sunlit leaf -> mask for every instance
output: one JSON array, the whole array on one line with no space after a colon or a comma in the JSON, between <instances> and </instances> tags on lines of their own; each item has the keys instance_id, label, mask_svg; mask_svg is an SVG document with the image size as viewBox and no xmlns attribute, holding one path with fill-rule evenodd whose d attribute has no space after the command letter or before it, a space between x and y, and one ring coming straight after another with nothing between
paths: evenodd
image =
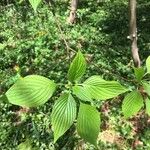
<instances>
[{"instance_id":1,"label":"sunlit leaf","mask_svg":"<svg viewBox=\"0 0 150 150\"><path fill-rule=\"evenodd\" d=\"M150 84L147 82L144 81L142 82L144 89L149 96L150 96Z\"/></svg>"},{"instance_id":2,"label":"sunlit leaf","mask_svg":"<svg viewBox=\"0 0 150 150\"><path fill-rule=\"evenodd\" d=\"M76 115L76 103L74 99L71 94L67 93L66 93L59 97L59 98L56 102L53 108L52 115L52 125L54 133L54 141L55 143L58 139L60 137L70 128L73 123L74 119L75 121Z\"/></svg>"},{"instance_id":3,"label":"sunlit leaf","mask_svg":"<svg viewBox=\"0 0 150 150\"><path fill-rule=\"evenodd\" d=\"M98 135L100 131L100 115L98 111L97 111L95 107L85 104L81 103L80 105L77 121L77 130L79 135L86 141L96 146L97 145L97 141Z\"/></svg>"},{"instance_id":4,"label":"sunlit leaf","mask_svg":"<svg viewBox=\"0 0 150 150\"><path fill-rule=\"evenodd\" d=\"M148 98L144 101L146 101L146 112L150 117L150 99Z\"/></svg>"},{"instance_id":5,"label":"sunlit leaf","mask_svg":"<svg viewBox=\"0 0 150 150\"><path fill-rule=\"evenodd\" d=\"M41 2L43 0L29 0L30 3L35 12L36 12L37 8Z\"/></svg>"},{"instance_id":6,"label":"sunlit leaf","mask_svg":"<svg viewBox=\"0 0 150 150\"><path fill-rule=\"evenodd\" d=\"M147 73L150 73L150 56L149 56L146 61Z\"/></svg>"},{"instance_id":7,"label":"sunlit leaf","mask_svg":"<svg viewBox=\"0 0 150 150\"><path fill-rule=\"evenodd\" d=\"M85 72L86 68L86 63L85 59L83 55L79 50L75 57L73 61L70 66L68 73L68 77L69 81L73 82L78 80L82 77Z\"/></svg>"},{"instance_id":8,"label":"sunlit leaf","mask_svg":"<svg viewBox=\"0 0 150 150\"><path fill-rule=\"evenodd\" d=\"M134 72L135 76L139 82L140 82L144 75L144 68L140 67L142 68L134 68Z\"/></svg>"},{"instance_id":9,"label":"sunlit leaf","mask_svg":"<svg viewBox=\"0 0 150 150\"><path fill-rule=\"evenodd\" d=\"M17 150L33 150L32 144L31 144L30 140L26 140L26 141L18 145Z\"/></svg>"},{"instance_id":10,"label":"sunlit leaf","mask_svg":"<svg viewBox=\"0 0 150 150\"><path fill-rule=\"evenodd\" d=\"M137 91L133 91L130 93L124 98L122 106L122 110L125 117L128 118L132 116L137 114L138 111L142 108L144 104L143 103L143 98L141 94Z\"/></svg>"},{"instance_id":11,"label":"sunlit leaf","mask_svg":"<svg viewBox=\"0 0 150 150\"><path fill-rule=\"evenodd\" d=\"M28 76L27 76L18 80L6 93L7 98L10 103L24 107L35 107L43 104L46 102L47 102L54 92L56 87L56 84L52 81L42 76L34 75L30 75Z\"/></svg>"},{"instance_id":12,"label":"sunlit leaf","mask_svg":"<svg viewBox=\"0 0 150 150\"><path fill-rule=\"evenodd\" d=\"M77 86L77 85L73 87L73 93L80 99L84 101L92 101L91 95L86 88L86 87L81 86Z\"/></svg>"},{"instance_id":13,"label":"sunlit leaf","mask_svg":"<svg viewBox=\"0 0 150 150\"><path fill-rule=\"evenodd\" d=\"M98 100L104 100L112 98L118 96L118 95L123 93L129 90L127 89L120 84L119 82L115 81L107 81L103 79L99 76L93 76L89 78L81 85L85 88L85 89L87 93L90 93L91 97L92 98Z\"/></svg>"}]
</instances>

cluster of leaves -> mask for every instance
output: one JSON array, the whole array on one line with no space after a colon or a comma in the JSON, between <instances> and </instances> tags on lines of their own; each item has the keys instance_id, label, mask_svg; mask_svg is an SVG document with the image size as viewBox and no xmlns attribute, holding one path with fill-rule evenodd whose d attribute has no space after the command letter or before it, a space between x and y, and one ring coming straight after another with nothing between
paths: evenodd
<instances>
[{"instance_id":1,"label":"cluster of leaves","mask_svg":"<svg viewBox=\"0 0 150 150\"><path fill-rule=\"evenodd\" d=\"M77 117L77 130L79 135L84 139L92 144L96 146L97 144L97 139L100 129L100 115L95 107L88 104L89 103L93 104L93 99L98 100L104 100L112 98L117 96L127 91L127 89L122 86L116 81L107 81L103 79L99 76L93 76L87 79L85 82L81 83L80 82L81 77L84 75L86 68L86 63L85 59L79 50L70 66L68 73L68 77L69 83L65 86L69 89L67 91L63 92L56 102L53 109L52 114L52 125L54 133L54 144L58 139L58 138L64 134L71 126ZM42 76L34 75L30 75L23 78L21 77L6 93L7 98L10 103L24 107L35 107L44 104L51 97L55 90L56 84L52 81ZM77 114L77 104L79 104L79 110ZM75 99L74 95L79 99Z\"/></svg>"},{"instance_id":2,"label":"cluster of leaves","mask_svg":"<svg viewBox=\"0 0 150 150\"><path fill-rule=\"evenodd\" d=\"M66 73L68 65L68 58L66 55L64 44L63 44L51 13L47 8L47 5L40 4L35 15L26 1L20 0L20 4L13 0L7 0L7 3L14 3L15 5L9 5L0 9L0 29L1 27L0 39L0 92L4 92L19 78L13 68L16 64L18 66L23 76L30 74L36 74L43 75L58 82L66 82ZM117 75L127 78L127 77L134 78L129 64L130 56L129 44L127 42L126 36L128 36L128 28L123 28L128 26L128 22L127 7L127 1L114 0L100 1L96 4L94 0L87 1L83 1L79 4L78 11L78 23L74 26L69 26L65 24L68 11L66 3L61 1L56 3L57 14L61 22L61 24L67 36L69 43L72 48L76 48L78 45L85 49L87 54L90 54L90 64L85 77L87 78L93 74L101 74L106 79L119 79ZM2 149L13 149L19 143L23 141L30 134L35 144L39 145L41 150L47 148L49 144L51 134L49 134L45 131L47 124L44 120L50 121L47 115L50 116L50 112L53 102L50 101L42 106L37 108L33 114L30 114L30 120L27 120L23 123L26 125L24 131L21 130L13 126L16 121L14 113L18 107L3 103L0 104L1 111L0 130L0 143ZM138 28L139 38L138 36L139 43L138 43L142 60L144 61L149 53L149 17L148 13L149 7L149 0L142 1L138 0L138 24L140 28ZM128 127L124 129L121 128L125 126L125 122L121 123L117 119L122 120L120 112L121 112L120 108L121 102L117 105L112 101L110 112L110 119L115 118L115 128L120 128L119 133L124 132L128 134L122 135L127 140L131 133L130 134ZM148 149L149 138L148 133L148 129L146 128L143 134L139 135L144 143L144 148ZM61 148L65 145L60 144L67 140L71 141L70 137L67 135L61 139L61 143L58 142ZM107 143L103 149L113 149L112 145ZM35 132L34 126L30 126L31 130L29 132L27 128L33 122L35 122L36 130ZM35 136L36 131L40 133L41 137ZM40 114L41 118L37 119L40 111L46 114ZM127 143L130 148L131 141L128 141ZM127 82L125 82L127 86L132 85ZM2 0L0 3L6 3L6 1ZM97 63L98 69L93 65ZM112 74L107 74L107 72L115 72ZM124 82L121 78L120 82ZM23 132L26 131L27 135Z\"/></svg>"},{"instance_id":3,"label":"cluster of leaves","mask_svg":"<svg viewBox=\"0 0 150 150\"><path fill-rule=\"evenodd\" d=\"M122 109L123 112L126 118L128 118L136 114L144 105L144 103L146 107L146 111L150 116L150 98L149 100L150 93L150 89L149 78L143 79L146 75L150 74L150 56L149 56L146 61L147 72L145 74L144 68L134 68L135 75L137 80L138 89L135 90L130 92L125 98L123 102Z\"/></svg>"},{"instance_id":4,"label":"cluster of leaves","mask_svg":"<svg viewBox=\"0 0 150 150\"><path fill-rule=\"evenodd\" d=\"M97 146L96 141L99 133L100 125L100 115L96 109L96 108L87 103L93 103L92 99L99 100L103 100L112 98L118 95L127 91L127 89L123 88L118 82L112 81L106 81L98 76L93 76L88 79L84 82L80 84L80 79L85 72L86 67L86 63L84 58L81 52L79 51L70 66L68 73L68 78L69 82L66 87L70 90L63 92L56 102L53 109L52 114L52 125L54 133L54 142L68 130L76 119L76 114L78 114L77 122L77 130L79 135L87 141ZM43 104L51 97L55 90L56 84L52 81L44 77L36 75L30 75L19 79L6 93L7 99L13 104L25 107L35 107ZM125 98L123 102L123 107L122 105L123 112L126 118L130 117L135 114L140 110L143 105L143 99L141 93L138 91L133 91L128 94ZM149 96L149 84L145 82L141 79L144 77L144 68L134 68L136 78L139 84L143 84L143 86ZM148 75L150 73L149 69L150 63L150 58L149 56L146 62L147 70ZM149 115L149 101L148 97L145 97L146 101L146 110ZM77 108L76 103L80 105L78 113L77 112ZM74 94L79 99L74 98Z\"/></svg>"}]
</instances>

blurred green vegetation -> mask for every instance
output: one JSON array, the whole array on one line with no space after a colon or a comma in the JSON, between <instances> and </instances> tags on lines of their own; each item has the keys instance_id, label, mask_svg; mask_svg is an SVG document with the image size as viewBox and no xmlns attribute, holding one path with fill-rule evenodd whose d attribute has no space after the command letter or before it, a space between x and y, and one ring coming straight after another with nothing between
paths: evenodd
<instances>
[{"instance_id":1,"label":"blurred green vegetation","mask_svg":"<svg viewBox=\"0 0 150 150\"><path fill-rule=\"evenodd\" d=\"M66 82L67 71L70 63L70 57L74 55L73 51L69 50L69 56L62 35L59 30L55 19L49 7L43 2L38 9L37 13L34 12L27 1L16 1L10 0L6 1L2 0L0 3L0 94L4 93L18 78L17 67L23 76L30 74L36 74L45 76L57 82ZM69 25L66 21L69 14L69 3L66 1L59 1L57 0L54 8L69 47L75 50L82 49L88 60L87 76L98 74L109 80L113 79L118 80L123 84L132 88L133 84L128 81L133 79L132 66L130 47L130 42L127 38L128 34L128 0L99 0L96 2L93 0L81 0L79 3L77 24L73 25ZM0 102L0 149L5 150L16 150L18 145L26 140L27 138L30 139L34 147L37 147L41 150L47 150L54 149L53 140L53 134L51 130L50 119L51 109L55 100L54 97L45 104L45 105L29 111L27 113L18 106L14 106L5 102ZM119 149L130 150L134 140L137 139L142 143L136 148L139 150L150 149L150 130L147 116L138 121L139 124L146 123L141 128L138 134L133 134L134 125L133 121L127 121L123 119L121 112L121 103L122 97L108 102L102 102L96 106L108 105L108 113L104 112L102 114L103 119L102 132L106 129L112 130L122 139L123 143L119 144L99 141L99 145L102 150L117 150ZM149 0L138 0L137 15L139 53L143 63L144 63L148 55L150 55L150 8ZM69 150L76 149L82 141L74 132L74 126L55 144L55 149ZM94 148L90 145L86 143L85 149L93 150ZM58 96L59 92L55 94Z\"/></svg>"}]
</instances>

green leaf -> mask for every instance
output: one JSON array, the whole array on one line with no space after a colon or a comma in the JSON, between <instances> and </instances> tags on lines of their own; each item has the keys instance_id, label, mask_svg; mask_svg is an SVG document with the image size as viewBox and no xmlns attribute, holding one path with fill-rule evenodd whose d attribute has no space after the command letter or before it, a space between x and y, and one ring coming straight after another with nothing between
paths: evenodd
<instances>
[{"instance_id":1,"label":"green leaf","mask_svg":"<svg viewBox=\"0 0 150 150\"><path fill-rule=\"evenodd\" d=\"M31 144L30 140L26 140L26 141L18 145L18 150L33 150L33 148Z\"/></svg>"},{"instance_id":2,"label":"green leaf","mask_svg":"<svg viewBox=\"0 0 150 150\"><path fill-rule=\"evenodd\" d=\"M29 0L30 3L35 12L36 12L37 8L41 2L43 0Z\"/></svg>"},{"instance_id":3,"label":"green leaf","mask_svg":"<svg viewBox=\"0 0 150 150\"><path fill-rule=\"evenodd\" d=\"M145 91L146 91L146 92L150 97L150 84L146 82L143 81L142 83Z\"/></svg>"},{"instance_id":4,"label":"green leaf","mask_svg":"<svg viewBox=\"0 0 150 150\"><path fill-rule=\"evenodd\" d=\"M68 73L68 77L69 81L73 82L78 80L82 77L85 72L86 68L86 63L85 59L83 55L79 50L75 57L73 61L70 66Z\"/></svg>"},{"instance_id":5,"label":"green leaf","mask_svg":"<svg viewBox=\"0 0 150 150\"><path fill-rule=\"evenodd\" d=\"M142 108L144 104L143 103L143 98L141 94L139 94L141 93L137 91L133 91L130 93L124 98L122 106L122 110L125 117L126 118L128 118L134 115Z\"/></svg>"},{"instance_id":6,"label":"green leaf","mask_svg":"<svg viewBox=\"0 0 150 150\"><path fill-rule=\"evenodd\" d=\"M56 102L53 109L52 114L52 125L54 133L54 141L55 143L58 139L60 137L70 128L73 123L74 119L75 121L76 115L76 103L74 99L71 94L67 93L66 93L59 97L59 98Z\"/></svg>"},{"instance_id":7,"label":"green leaf","mask_svg":"<svg viewBox=\"0 0 150 150\"><path fill-rule=\"evenodd\" d=\"M150 73L150 56L149 56L146 61L147 73Z\"/></svg>"},{"instance_id":8,"label":"green leaf","mask_svg":"<svg viewBox=\"0 0 150 150\"><path fill-rule=\"evenodd\" d=\"M80 99L84 101L92 101L91 95L86 88L86 87L81 86L77 86L77 85L73 87L73 94L74 94Z\"/></svg>"},{"instance_id":9,"label":"green leaf","mask_svg":"<svg viewBox=\"0 0 150 150\"><path fill-rule=\"evenodd\" d=\"M0 43L0 50L2 50L8 45L6 43L2 43L4 44Z\"/></svg>"},{"instance_id":10,"label":"green leaf","mask_svg":"<svg viewBox=\"0 0 150 150\"><path fill-rule=\"evenodd\" d=\"M140 82L144 75L144 68L140 67L142 68L134 68L134 72L135 76L139 82Z\"/></svg>"},{"instance_id":11,"label":"green leaf","mask_svg":"<svg viewBox=\"0 0 150 150\"><path fill-rule=\"evenodd\" d=\"M99 100L104 100L112 98L118 96L118 95L123 93L129 90L127 90L127 89L122 86L119 82L115 81L107 81L98 76L93 76L89 78L81 85L85 88L85 91L86 89L87 93L90 93L91 97L92 98L97 100L101 99Z\"/></svg>"},{"instance_id":12,"label":"green leaf","mask_svg":"<svg viewBox=\"0 0 150 150\"><path fill-rule=\"evenodd\" d=\"M97 141L98 135L100 131L100 115L98 111L97 111L95 107L85 104L81 103L80 105L77 121L77 130L79 135L86 141L96 146L97 145Z\"/></svg>"},{"instance_id":13,"label":"green leaf","mask_svg":"<svg viewBox=\"0 0 150 150\"><path fill-rule=\"evenodd\" d=\"M56 87L56 84L52 81L42 76L34 75L30 75L28 76L27 76L18 80L6 93L7 98L10 103L24 107L35 107L43 104L46 102L47 102L54 92Z\"/></svg>"},{"instance_id":14,"label":"green leaf","mask_svg":"<svg viewBox=\"0 0 150 150\"><path fill-rule=\"evenodd\" d=\"M150 99L148 97L146 100L146 112L150 117Z\"/></svg>"}]
</instances>

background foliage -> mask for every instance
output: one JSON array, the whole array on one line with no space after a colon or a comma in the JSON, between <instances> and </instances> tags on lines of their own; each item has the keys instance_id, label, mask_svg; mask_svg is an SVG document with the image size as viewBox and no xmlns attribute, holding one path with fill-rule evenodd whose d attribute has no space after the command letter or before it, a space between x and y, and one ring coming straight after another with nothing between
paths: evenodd
<instances>
[{"instance_id":1,"label":"background foliage","mask_svg":"<svg viewBox=\"0 0 150 150\"><path fill-rule=\"evenodd\" d=\"M27 1L18 1L8 0L7 2L2 0L0 3L0 74L0 95L4 92L15 82L18 77L17 72L21 72L22 76L30 74L36 74L45 76L57 82L66 82L68 68L70 61L70 57L67 52L64 42L55 21L50 8L46 4L42 3L35 14ZM106 79L113 79L118 80L127 85L133 88L133 83L127 81L133 79L132 66L130 50L130 43L127 38L128 34L128 0L109 0L101 1L83 0L79 3L78 14L78 19L76 25L69 25L65 22L70 12L68 8L69 4L67 1L56 1L55 11L70 47L77 51L79 47L86 55L89 66L87 74L85 78L95 74L100 74ZM40 150L47 150L54 149L54 145L52 144L53 138L50 122L51 109L55 100L54 98L43 106L28 111L4 102L0 102L0 145L1 149L15 150L17 145L29 138L31 141L34 147L40 147ZM102 132L100 136L99 146L103 149L118 149L122 148L126 149L130 149L137 143L136 149L150 149L150 138L149 134L150 130L148 127L149 123L149 118L141 116L133 118L130 122L125 120L121 117L121 103L122 97L119 97L110 102L103 102L104 107L99 107L103 112ZM150 21L149 11L150 4L148 0L138 0L138 6L137 10L138 16L138 42L140 55L144 63L146 57L150 54L150 29L149 31ZM66 149L71 150L83 145L83 141L81 141L74 131L74 126L57 143L55 146L56 149ZM94 149L90 144L84 144L85 149ZM114 141L110 141L107 135L111 135ZM70 50L71 57L75 54ZM101 106L102 104L97 104L97 106ZM73 134L73 137L69 136Z\"/></svg>"}]
</instances>

